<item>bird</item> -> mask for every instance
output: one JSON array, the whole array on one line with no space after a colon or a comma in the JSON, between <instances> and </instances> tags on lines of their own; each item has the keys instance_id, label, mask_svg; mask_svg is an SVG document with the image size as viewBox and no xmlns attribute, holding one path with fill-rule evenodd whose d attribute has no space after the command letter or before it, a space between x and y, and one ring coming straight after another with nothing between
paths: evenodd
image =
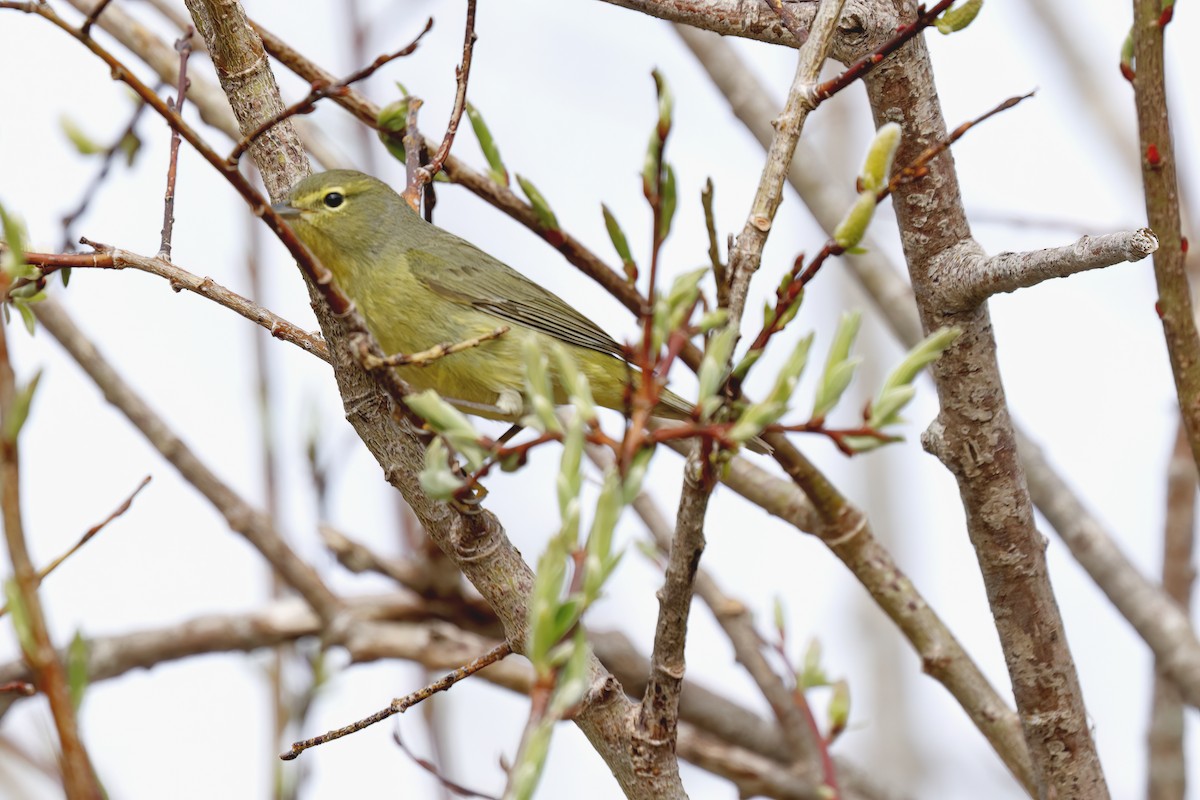
<instances>
[{"instance_id":1,"label":"bird","mask_svg":"<svg viewBox=\"0 0 1200 800\"><path fill-rule=\"evenodd\" d=\"M438 346L492 335L500 325L509 328L504 334L426 364L398 366L395 372L416 390L432 389L461 411L486 418L517 423L527 410L523 396L526 342L530 340L544 353L554 345L563 346L587 379L597 405L623 411L627 405L627 384L640 380L640 372L624 358L622 347L605 331L558 296L471 243L424 220L399 193L375 177L354 170L328 170L301 178L290 190L285 201L272 206L332 274L341 290L355 302L368 328L387 354L416 353ZM652 414L664 419L691 420L694 405L663 388ZM555 403L569 403L565 389L554 379Z\"/></svg>"}]
</instances>

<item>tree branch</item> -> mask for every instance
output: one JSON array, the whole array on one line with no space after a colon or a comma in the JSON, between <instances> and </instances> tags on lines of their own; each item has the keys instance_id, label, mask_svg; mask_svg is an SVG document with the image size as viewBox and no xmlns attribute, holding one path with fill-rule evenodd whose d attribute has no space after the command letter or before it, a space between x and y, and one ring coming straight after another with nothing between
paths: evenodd
<instances>
[{"instance_id":1,"label":"tree branch","mask_svg":"<svg viewBox=\"0 0 1200 800\"><path fill-rule=\"evenodd\" d=\"M958 266L947 265L946 272L953 280L941 284L943 307L947 309L968 309L981 303L993 295L1030 287L1049 279L1066 277L1084 271L1111 266L1119 263L1140 261L1158 249L1158 239L1148 227L1136 231L1114 233L1098 236L1084 236L1072 245L1018 253L1001 253L989 258L965 257Z\"/></svg>"},{"instance_id":2,"label":"tree branch","mask_svg":"<svg viewBox=\"0 0 1200 800\"><path fill-rule=\"evenodd\" d=\"M946 309L937 285L948 277L961 247L979 247L971 241L951 156L945 152L929 164L928 174L921 180L901 185L893 196L904 248L925 331L956 325L963 333L932 369L940 403L939 415L922 440L956 477L966 513L967 527L980 565L1041 794L1104 798L1107 790L1092 737L1079 683L1047 572L1043 540L1036 527L1006 403L986 305L966 312ZM897 52L888 69L869 72L865 82L877 125L899 122L904 134L895 163L906 164L931 143L945 139L946 131L923 38L915 38Z\"/></svg>"}]
</instances>

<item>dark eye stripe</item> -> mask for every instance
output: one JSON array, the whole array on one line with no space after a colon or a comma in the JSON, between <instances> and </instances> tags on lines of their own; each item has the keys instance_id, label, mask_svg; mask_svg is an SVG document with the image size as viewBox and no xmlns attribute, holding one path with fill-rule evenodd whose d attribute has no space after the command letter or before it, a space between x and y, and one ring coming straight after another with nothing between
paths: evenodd
<instances>
[{"instance_id":1,"label":"dark eye stripe","mask_svg":"<svg viewBox=\"0 0 1200 800\"><path fill-rule=\"evenodd\" d=\"M336 208L340 206L344 203L345 199L344 195L336 191L326 193L323 199L324 204L329 208Z\"/></svg>"}]
</instances>

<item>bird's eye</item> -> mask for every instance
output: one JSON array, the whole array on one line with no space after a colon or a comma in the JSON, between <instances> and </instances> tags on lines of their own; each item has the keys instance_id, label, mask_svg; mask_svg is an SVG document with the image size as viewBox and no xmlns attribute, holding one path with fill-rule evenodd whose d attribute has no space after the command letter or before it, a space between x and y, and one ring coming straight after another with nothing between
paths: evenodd
<instances>
[{"instance_id":1,"label":"bird's eye","mask_svg":"<svg viewBox=\"0 0 1200 800\"><path fill-rule=\"evenodd\" d=\"M337 208L343 204L345 200L343 193L332 191L326 194L323 199L325 206L332 209Z\"/></svg>"}]
</instances>

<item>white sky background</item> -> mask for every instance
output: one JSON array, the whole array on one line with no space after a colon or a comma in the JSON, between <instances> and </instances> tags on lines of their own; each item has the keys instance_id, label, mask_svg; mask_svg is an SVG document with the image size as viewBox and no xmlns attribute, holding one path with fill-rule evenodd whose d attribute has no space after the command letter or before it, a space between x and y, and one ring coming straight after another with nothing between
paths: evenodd
<instances>
[{"instance_id":1,"label":"white sky background","mask_svg":"<svg viewBox=\"0 0 1200 800\"><path fill-rule=\"evenodd\" d=\"M591 0L482 2L469 96L485 115L510 169L533 179L567 229L613 263L598 204L610 204L644 262L649 219L637 175L655 111L651 68L661 68L678 99L668 154L680 178L680 207L663 266L670 275L706 263L699 188L713 176L721 234L741 229L764 157L667 24ZM50 560L111 511L146 473L155 477L129 513L64 565L42 588L57 641L173 624L202 614L256 609L269 593L264 564L98 394L44 331L31 339L15 324L8 334L20 378L46 370L22 444L26 522L36 563ZM1147 574L1159 572L1166 461L1176 424L1149 260L1060 280L991 302L1010 407ZM1021 793L984 741L836 559L817 543L720 490L710 512L705 565L767 625L777 595L787 608L795 659L809 636L821 640L827 671L850 680L854 702L851 727L834 748L907 797L1019 797ZM1038 96L969 133L954 152L974 233L989 252L1050 246L1144 222L1135 150L1118 160L1023 4L989 3L972 29L950 38L929 34L946 119L951 127L1035 86ZM226 310L142 273L76 271L68 291L54 290L124 375L224 479L257 503L263 499L250 337L263 334ZM165 665L92 687L82 711L85 736L111 797L267 797L278 746L270 740L264 656L230 655ZM37 18L0 13L0 203L23 216L38 249L58 249L61 216L76 204L97 163L74 153L57 124L68 113L103 143L124 127L131 107L126 92L86 50ZM1006 697L1009 686L951 476L919 447L918 435L937 410L933 388L922 379L902 444L849 462L823 441L804 439L801 446L862 506L918 587ZM328 368L293 347L271 340L272 421L284 472L284 523L294 542L346 593L379 591L382 581L348 574L321 552L303 447L314 425L332 473L330 521L387 554L399 550L394 495L345 421ZM1054 583L1114 798L1142 795L1151 661L1147 650L1046 527ZM372 55L402 46L432 14L437 23L415 56L389 64L362 87L379 103L395 99L395 79L426 100L421 128L437 137L448 115L461 40L462 2L369 2ZM534 236L462 190L440 185L436 221L532 276L623 337L634 333L633 318ZM185 144L180 161L174 249L175 262L245 294L248 212L240 199ZM527 708L522 698L470 681L438 700L450 744L447 774L482 791L500 791L499 757L513 755ZM139 128L146 145L133 171L118 166L75 233L150 255L157 250L169 134L164 123L147 113ZM306 796L435 796L432 782L392 745L388 724L313 751L285 768L312 770ZM790 341L814 329L821 359L842 308L863 308L868 366L833 419L849 423L900 354L864 297L832 262L813 285ZM251 15L335 74L354 70L342 2L248 1ZM495 475L488 503L530 561L558 522L550 490L558 454L546 448L521 475ZM339 672L317 702L304 736L362 717L424 682L419 669L378 663ZM625 631L648 652L654 631L656 571L631 549L588 624ZM1135 132L1131 92L1116 69L1130 4L1103 1L1073 22L1130 140ZM618 792L603 763L571 725L560 725L540 797L609 798ZM848 189L872 127L860 86L812 115L804 136L841 164ZM766 710L706 609L697 604L688 643L689 677ZM1186 79L1199 73L1196 15L1183 3L1167 36L1176 138L1186 164L1200 109ZM755 310L799 251L817 251L824 240L789 189L766 251ZM304 327L315 328L303 285L281 246L268 239L264 304ZM43 754L53 734L43 703L34 700L5 716L0 731ZM794 52L734 41L781 99L794 70ZM0 796L55 797L58 790L0 755ZM361 164L360 140L349 117L329 104L312 116ZM678 458L663 453L648 484L666 509L675 509ZM693 798L734 798L729 784L685 765L685 781ZM885 211L872 230L900 265L895 226ZM414 714L401 723L406 742L427 754L424 726ZM453 152L480 168L483 160L465 124ZM987 216L1071 221L1067 229L986 222ZM381 177L401 184L404 171L373 144ZM286 100L301 97L306 86L280 71ZM798 420L811 408L811 379L797 392ZM626 546L643 534L632 516L619 529ZM17 645L5 627L0 658L13 658ZM1200 797L1200 773L1192 759L1192 797ZM142 3L117 2L153 21ZM1195 710L1188 715L1192 747L1198 734Z\"/></svg>"}]
</instances>

